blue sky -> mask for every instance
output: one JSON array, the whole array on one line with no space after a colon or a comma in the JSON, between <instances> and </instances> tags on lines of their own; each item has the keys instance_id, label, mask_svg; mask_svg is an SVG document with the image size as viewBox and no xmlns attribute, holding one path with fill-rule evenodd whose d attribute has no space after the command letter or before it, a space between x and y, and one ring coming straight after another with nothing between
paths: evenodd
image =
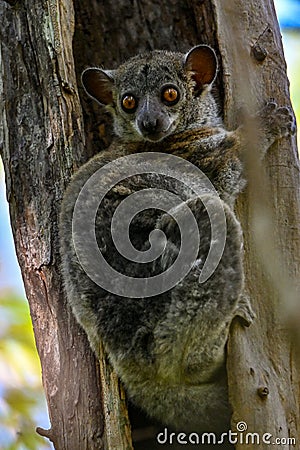
<instances>
[{"instance_id":1,"label":"blue sky","mask_svg":"<svg viewBox=\"0 0 300 450\"><path fill-rule=\"evenodd\" d=\"M288 28L300 28L300 0L275 0L274 2L276 7L279 23L280 21L281 28L285 29Z\"/></svg>"},{"instance_id":2,"label":"blue sky","mask_svg":"<svg viewBox=\"0 0 300 450\"><path fill-rule=\"evenodd\" d=\"M6 199L4 180L4 173L2 163L0 160L0 289L10 287L17 291L18 294L25 295L24 292L23 283L21 278L21 274L15 253L14 246L10 224L8 206Z\"/></svg>"}]
</instances>

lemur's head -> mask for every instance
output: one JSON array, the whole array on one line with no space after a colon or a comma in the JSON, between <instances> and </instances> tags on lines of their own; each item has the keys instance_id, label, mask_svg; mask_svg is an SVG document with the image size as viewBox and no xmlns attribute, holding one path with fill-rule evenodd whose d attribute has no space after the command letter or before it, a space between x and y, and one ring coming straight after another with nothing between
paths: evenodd
<instances>
[{"instance_id":1,"label":"lemur's head","mask_svg":"<svg viewBox=\"0 0 300 450\"><path fill-rule=\"evenodd\" d=\"M104 70L97 68L87 68L82 75L82 83L87 93L112 112L114 119L114 128L117 135L127 141L159 141L171 134L182 131L188 128L199 127L211 124L215 119L216 114L213 100L209 92L217 71L217 60L214 50L205 45L200 45L193 48L186 54L163 51L153 51L144 55L139 55L130 59L116 70Z\"/></svg>"}]
</instances>

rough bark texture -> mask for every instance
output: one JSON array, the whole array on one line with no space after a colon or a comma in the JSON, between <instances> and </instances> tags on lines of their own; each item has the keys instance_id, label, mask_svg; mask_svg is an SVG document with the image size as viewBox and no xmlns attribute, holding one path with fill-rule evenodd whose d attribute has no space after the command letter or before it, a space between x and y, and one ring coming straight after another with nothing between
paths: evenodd
<instances>
[{"instance_id":1,"label":"rough bark texture","mask_svg":"<svg viewBox=\"0 0 300 450\"><path fill-rule=\"evenodd\" d=\"M155 48L185 51L201 41L221 50L222 62L217 85L220 99L225 92L225 117L229 126L235 126L238 106L247 100L245 85L239 81L245 78L257 103L274 96L282 105L289 102L279 31L271 1L255 0L246 3L236 0L223 2L171 0L153 1L118 0L81 2L77 0L24 0L24 2L0 2L0 69L1 73L0 142L6 175L7 193L16 248L30 305L37 345L43 368L43 379L52 427L46 434L53 440L56 450L132 449L123 391L103 356L99 366L89 348L85 335L75 322L64 298L59 271L57 224L59 207L65 186L74 170L91 156L107 146L110 140L109 118L83 94L79 80L80 72L89 65L101 65L110 69L134 54ZM247 283L258 319L247 331L238 325L234 326L230 342L228 370L235 422L245 420L251 432L269 432L278 437L297 436L296 426L300 424L297 400L298 374L291 340L281 319L284 297L278 293L262 259L257 258L257 239L252 231L251 221L255 214L253 203L246 194L238 206L245 233ZM281 261L287 261L289 276L294 277L297 272L295 255L299 255L298 205L299 171L296 159L295 141L291 139L276 144L267 159L268 174L271 179L269 203L274 217L272 229L279 247ZM266 48L268 54L262 63L254 58L251 48L256 43ZM154 443L144 444L142 434L134 449L154 449ZM257 388L269 387L270 395L263 399L257 395ZM250 199L258 198L250 183ZM104 414L108 425L105 433ZM78 90L83 99L80 104Z\"/></svg>"},{"instance_id":2,"label":"rough bark texture","mask_svg":"<svg viewBox=\"0 0 300 450\"><path fill-rule=\"evenodd\" d=\"M289 137L273 145L265 160L266 171L262 170L257 153L252 145L248 150L254 153L247 156L249 186L247 192L240 199L238 210L244 232L245 246L245 268L248 291L257 317L252 326L244 331L237 323L233 328L229 346L228 370L231 401L233 408L233 426L241 420L247 423L249 432L272 434L272 439L293 437L297 439L296 449L300 446L299 411L299 367L296 356L296 341L292 339L291 316L295 315L299 320L299 293L300 217L299 164L295 137ZM272 1L248 1L230 0L225 4L215 1L218 40L223 63L226 119L229 128L237 126L237 111L246 103L250 109L256 109L264 102L271 98L275 98L279 105L290 105L285 63L280 33ZM237 445L236 448L268 448L268 444L253 445L252 441L247 445ZM277 444L276 449L292 448L287 444Z\"/></svg>"},{"instance_id":3,"label":"rough bark texture","mask_svg":"<svg viewBox=\"0 0 300 450\"><path fill-rule=\"evenodd\" d=\"M6 175L7 197L10 204L10 212L17 253L30 306L37 346L43 369L43 379L52 427L46 434L54 443L57 449L77 449L79 441L82 449L103 448L103 425L101 407L99 367L90 350L85 335L76 323L64 299L59 272L57 225L59 206L65 186L72 172L84 158L84 138L80 105L77 92L72 49L72 38L74 26L74 14L72 2L60 2L59 9L55 1L32 2L28 1L12 7L0 1L1 31L1 146Z\"/></svg>"}]
</instances>

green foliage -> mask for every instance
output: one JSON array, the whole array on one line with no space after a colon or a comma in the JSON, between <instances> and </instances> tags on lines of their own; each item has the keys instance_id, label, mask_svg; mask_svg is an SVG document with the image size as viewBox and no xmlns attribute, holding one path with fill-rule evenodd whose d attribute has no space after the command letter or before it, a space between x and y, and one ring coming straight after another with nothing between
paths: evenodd
<instances>
[{"instance_id":1,"label":"green foliage","mask_svg":"<svg viewBox=\"0 0 300 450\"><path fill-rule=\"evenodd\" d=\"M45 410L45 406L40 378L41 369L36 351L31 322L27 302L10 291L0 291L0 449L5 450L45 450L51 448L45 440L36 434L35 430L40 414L41 408Z\"/></svg>"}]
</instances>

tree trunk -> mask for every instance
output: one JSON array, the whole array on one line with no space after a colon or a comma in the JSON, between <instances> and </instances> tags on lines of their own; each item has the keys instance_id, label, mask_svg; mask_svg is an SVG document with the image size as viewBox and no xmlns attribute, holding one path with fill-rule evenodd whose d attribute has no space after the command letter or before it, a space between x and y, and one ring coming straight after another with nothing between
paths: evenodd
<instances>
[{"instance_id":1,"label":"tree trunk","mask_svg":"<svg viewBox=\"0 0 300 450\"><path fill-rule=\"evenodd\" d=\"M246 283L257 318L251 327L245 331L237 323L233 328L228 350L228 365L230 397L233 408L233 430L239 421L247 423L249 433L272 434L272 443L275 438L284 438L275 448L286 449L292 447L283 440L290 437L296 438L296 448L300 448L299 411L299 360L296 353L297 345L294 333L299 327L299 293L300 217L299 213L300 199L299 163L295 136L281 140L272 146L265 160L266 172L261 167L257 152L252 148L253 155L248 155L248 191L239 199L238 210L244 232L245 248L245 265ZM226 121L229 128L237 126L237 113L244 102L251 109L257 109L263 101L274 98L279 105L290 105L289 90L280 32L272 0L252 0L245 2L238 0L228 0L225 6L214 0L218 39L223 64L224 78L225 106ZM248 445L236 445L237 449L269 448L268 444L253 445L250 440Z\"/></svg>"},{"instance_id":2,"label":"tree trunk","mask_svg":"<svg viewBox=\"0 0 300 450\"><path fill-rule=\"evenodd\" d=\"M81 109L77 91L72 50L72 39L74 27L74 14L72 2L61 2L59 10L54 2L26 1L13 6L0 2L1 28L1 76L2 80L1 123L1 147L6 176L7 196L10 206L10 213L17 254L30 307L38 351L42 364L44 389L46 394L52 428L45 433L54 443L56 449L77 449L79 441L83 449L99 449L104 447L99 367L88 345L85 335L76 323L64 298L59 271L59 262L57 226L59 206L66 184L72 172L84 159L84 138Z\"/></svg>"},{"instance_id":3,"label":"tree trunk","mask_svg":"<svg viewBox=\"0 0 300 450\"><path fill-rule=\"evenodd\" d=\"M227 124L232 127L236 126L237 108L250 99L241 80L246 80L256 104L273 96L281 104L289 103L288 88L277 21L271 1L253 0L245 4L237 0L222 1L142 1L130 0L85 2L66 0L25 0L21 2L0 2L1 75L0 144L6 175L7 193L16 249L30 306L51 422L51 430L40 432L53 440L56 450L132 449L123 391L104 356L98 364L89 348L85 334L76 323L64 298L59 268L57 221L62 195L72 173L84 162L109 144L111 137L110 120L104 112L83 94L79 79L81 71L90 64L113 68L134 54L155 48L184 51L198 43L207 43L220 52L220 71L217 83L217 95L224 100L224 111ZM255 322L247 331L236 324L233 328L229 348L228 371L234 422L246 421L250 432L270 432L275 437L299 436L296 430L299 420L297 383L299 376L291 337L281 320L284 297L299 269L296 264L299 253L298 206L299 175L294 139L285 139L273 147L267 159L270 198L257 197L250 178L249 192L239 201L239 212L245 232L245 264L247 284L257 317ZM256 209L263 201L269 203L274 217L270 234L276 237L282 267L287 260L287 273L278 278L279 265L266 266L264 257L257 257L257 241L263 238L252 230ZM257 168L249 161L249 173ZM146 449L146 444L138 444L134 447ZM276 285L270 272L276 273ZM267 251L273 243L267 240ZM290 294L290 309L294 306ZM133 418L133 428L138 425Z\"/></svg>"}]
</instances>

